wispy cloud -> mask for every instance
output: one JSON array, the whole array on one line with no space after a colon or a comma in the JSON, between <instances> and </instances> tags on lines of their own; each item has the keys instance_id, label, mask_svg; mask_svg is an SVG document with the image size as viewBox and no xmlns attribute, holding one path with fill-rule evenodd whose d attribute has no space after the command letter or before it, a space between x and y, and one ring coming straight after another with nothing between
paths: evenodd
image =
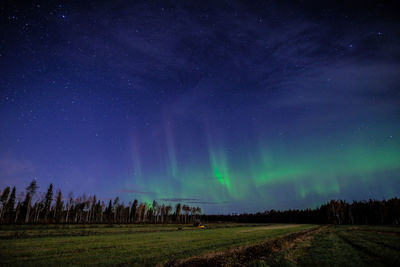
<instances>
[{"instance_id":1,"label":"wispy cloud","mask_svg":"<svg viewBox=\"0 0 400 267\"><path fill-rule=\"evenodd\" d=\"M12 159L2 158L4 159L0 159L0 177L4 175L7 176L11 175L29 173L34 171L34 167L32 163L29 161Z\"/></svg>"},{"instance_id":2,"label":"wispy cloud","mask_svg":"<svg viewBox=\"0 0 400 267\"><path fill-rule=\"evenodd\" d=\"M223 204L226 202L222 202L208 201L203 199L197 198L162 198L159 200L167 202L181 202L189 204L206 204L204 205L211 204Z\"/></svg>"},{"instance_id":3,"label":"wispy cloud","mask_svg":"<svg viewBox=\"0 0 400 267\"><path fill-rule=\"evenodd\" d=\"M164 201L179 202L197 201L201 200L202 199L192 198L162 198L159 200Z\"/></svg>"},{"instance_id":4,"label":"wispy cloud","mask_svg":"<svg viewBox=\"0 0 400 267\"><path fill-rule=\"evenodd\" d=\"M152 194L156 194L153 192L143 191L135 189L120 189L115 192L120 193L127 193L142 194L147 194L151 195Z\"/></svg>"},{"instance_id":5,"label":"wispy cloud","mask_svg":"<svg viewBox=\"0 0 400 267\"><path fill-rule=\"evenodd\" d=\"M198 204L209 205L207 204L211 205L220 204L224 204L227 202L221 202L205 201L191 201L186 203L193 204Z\"/></svg>"}]
</instances>

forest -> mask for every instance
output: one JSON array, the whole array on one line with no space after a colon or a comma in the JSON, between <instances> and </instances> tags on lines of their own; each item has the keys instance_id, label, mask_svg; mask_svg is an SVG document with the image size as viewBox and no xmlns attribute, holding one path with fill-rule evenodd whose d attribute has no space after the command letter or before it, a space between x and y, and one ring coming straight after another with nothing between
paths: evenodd
<instances>
[{"instance_id":1,"label":"forest","mask_svg":"<svg viewBox=\"0 0 400 267\"><path fill-rule=\"evenodd\" d=\"M398 225L400 221L400 199L396 197L388 200L355 201L351 203L341 200L333 200L317 208L300 210L296 209L284 210L272 210L250 214L211 215L203 214L200 207L191 207L185 204L178 203L174 206L157 203L155 200L151 203L138 202L137 198L128 204L124 204L117 196L114 200L109 200L108 204L100 200L94 195L74 198L72 192L65 198L60 189L54 194L53 184L50 184L44 196L37 196L38 183L34 179L27 187L25 192L21 192L20 197L17 198L15 185L12 189L8 186L2 191L0 197L1 208L0 213L0 224L88 224L119 223L117 224L142 223L164 224L169 223L193 223L200 219L204 222L229 222L252 223L303 223L326 224L389 224Z\"/></svg>"},{"instance_id":2,"label":"forest","mask_svg":"<svg viewBox=\"0 0 400 267\"><path fill-rule=\"evenodd\" d=\"M396 197L388 200L382 200L354 201L351 203L341 200L332 200L315 209L308 209L300 210L294 209L281 211L277 210L272 210L251 214L214 215L205 215L204 218L208 221L217 221L249 223L300 223L327 224L374 224L372 225L387 224L398 225L400 222L400 199Z\"/></svg>"},{"instance_id":3,"label":"forest","mask_svg":"<svg viewBox=\"0 0 400 267\"><path fill-rule=\"evenodd\" d=\"M2 192L0 198L1 203L0 222L4 224L57 223L74 224L111 223L187 223L196 221L196 216L202 212L200 207L192 207L178 203L173 208L171 205L159 204L155 200L151 203L139 203L137 199L127 205L120 201L118 196L113 200L109 200L108 204L97 199L96 195L87 197L86 194L80 197L74 198L72 192L65 198L60 189L54 194L54 189L53 184L50 184L45 195L41 197L36 195L38 187L36 180L33 180L26 189L25 193L20 194L23 201L17 201L15 185L10 191L10 187L6 187Z\"/></svg>"}]
</instances>

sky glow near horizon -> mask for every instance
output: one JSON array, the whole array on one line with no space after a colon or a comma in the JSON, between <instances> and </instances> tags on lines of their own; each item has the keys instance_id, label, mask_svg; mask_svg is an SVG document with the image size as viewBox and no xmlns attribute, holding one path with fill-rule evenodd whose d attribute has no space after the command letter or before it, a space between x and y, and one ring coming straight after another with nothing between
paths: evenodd
<instances>
[{"instance_id":1,"label":"sky glow near horizon","mask_svg":"<svg viewBox=\"0 0 400 267\"><path fill-rule=\"evenodd\" d=\"M332 199L359 200L374 198L381 199L400 196L400 23L392 7L379 5L372 0L362 7L335 6L328 3L277 2L257 1L251 4L242 1L187 3L99 1L94 4L86 0L85 3L62 2L56 5L16 6L5 9L1 22L0 67L0 189L15 184L20 192L35 177L43 193L51 181L67 195L71 191L77 196L95 194L104 200L118 196L126 203L136 198L142 201L156 201L173 204L177 202L198 206L209 213L254 212L269 209L310 208Z\"/></svg>"}]
</instances>

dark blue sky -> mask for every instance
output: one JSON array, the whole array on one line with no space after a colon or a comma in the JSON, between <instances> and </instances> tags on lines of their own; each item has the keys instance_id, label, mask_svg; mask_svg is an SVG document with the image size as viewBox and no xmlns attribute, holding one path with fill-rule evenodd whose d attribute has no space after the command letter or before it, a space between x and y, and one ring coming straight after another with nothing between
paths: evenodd
<instances>
[{"instance_id":1,"label":"dark blue sky","mask_svg":"<svg viewBox=\"0 0 400 267\"><path fill-rule=\"evenodd\" d=\"M24 4L6 1L1 4L0 50L0 190L7 185L15 185L20 192L35 177L43 192L51 181L66 194L72 190L76 196L84 193L95 194L104 199L119 196L126 202L136 198L145 201L155 199L172 203L179 200L194 205L201 205L208 212L256 211L272 208L299 208L312 207L333 198L351 199L387 198L400 194L400 62L400 23L396 6L389 1L351 1L344 6L331 1L253 1L150 1L35 1Z\"/></svg>"}]
</instances>

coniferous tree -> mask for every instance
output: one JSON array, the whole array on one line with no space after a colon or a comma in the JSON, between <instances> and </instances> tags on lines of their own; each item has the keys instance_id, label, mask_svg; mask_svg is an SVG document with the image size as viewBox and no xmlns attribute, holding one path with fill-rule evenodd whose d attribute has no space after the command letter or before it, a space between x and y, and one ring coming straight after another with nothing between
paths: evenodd
<instances>
[{"instance_id":1,"label":"coniferous tree","mask_svg":"<svg viewBox=\"0 0 400 267\"><path fill-rule=\"evenodd\" d=\"M177 222L179 222L180 224L181 219L180 221L181 209L181 204L179 203L177 203L175 207L176 221Z\"/></svg>"},{"instance_id":2,"label":"coniferous tree","mask_svg":"<svg viewBox=\"0 0 400 267\"><path fill-rule=\"evenodd\" d=\"M1 204L2 204L0 212L0 222L2 222L3 218L3 217L5 213L6 206L10 191L10 187L8 185L3 191L1 195L0 200Z\"/></svg>"},{"instance_id":3,"label":"coniferous tree","mask_svg":"<svg viewBox=\"0 0 400 267\"><path fill-rule=\"evenodd\" d=\"M33 197L36 192L36 191L38 188L36 180L34 179L26 189L26 196L25 200L23 204L23 209L25 217L24 222L27 223L29 222L30 211L31 209L31 204Z\"/></svg>"},{"instance_id":4,"label":"coniferous tree","mask_svg":"<svg viewBox=\"0 0 400 267\"><path fill-rule=\"evenodd\" d=\"M142 221L145 223L147 220L147 215L149 208L148 203L144 203L143 205L142 214Z\"/></svg>"},{"instance_id":5,"label":"coniferous tree","mask_svg":"<svg viewBox=\"0 0 400 267\"><path fill-rule=\"evenodd\" d=\"M165 204L162 204L161 209L160 217L161 219L161 223L164 223L165 219L165 212L166 208Z\"/></svg>"},{"instance_id":6,"label":"coniferous tree","mask_svg":"<svg viewBox=\"0 0 400 267\"><path fill-rule=\"evenodd\" d=\"M136 218L137 209L138 201L139 200L135 199L134 200L131 207L130 222L135 222Z\"/></svg>"},{"instance_id":7,"label":"coniferous tree","mask_svg":"<svg viewBox=\"0 0 400 267\"><path fill-rule=\"evenodd\" d=\"M44 221L47 222L48 217L50 210L51 204L53 200L53 184L51 183L47 191L44 201L44 206L43 210L44 214Z\"/></svg>"},{"instance_id":8,"label":"coniferous tree","mask_svg":"<svg viewBox=\"0 0 400 267\"><path fill-rule=\"evenodd\" d=\"M15 210L15 214L14 223L17 223L20 215L21 206L22 206L20 202L18 202Z\"/></svg>"},{"instance_id":9,"label":"coniferous tree","mask_svg":"<svg viewBox=\"0 0 400 267\"><path fill-rule=\"evenodd\" d=\"M172 206L171 205L167 205L165 208L165 212L167 223L171 222L170 221L169 218L170 213L172 209Z\"/></svg>"},{"instance_id":10,"label":"coniferous tree","mask_svg":"<svg viewBox=\"0 0 400 267\"><path fill-rule=\"evenodd\" d=\"M157 201L154 200L152 204L153 214L153 218L152 220L153 222L157 222L158 214L158 205Z\"/></svg>"},{"instance_id":11,"label":"coniferous tree","mask_svg":"<svg viewBox=\"0 0 400 267\"><path fill-rule=\"evenodd\" d=\"M94 223L99 222L100 222L100 219L102 211L102 206L100 202L100 200L96 203L95 207L95 211L94 213L95 215L93 221Z\"/></svg>"},{"instance_id":12,"label":"coniferous tree","mask_svg":"<svg viewBox=\"0 0 400 267\"><path fill-rule=\"evenodd\" d=\"M56 201L55 212L55 219L56 223L62 222L63 207L62 194L61 190L58 190Z\"/></svg>"},{"instance_id":13,"label":"coniferous tree","mask_svg":"<svg viewBox=\"0 0 400 267\"><path fill-rule=\"evenodd\" d=\"M118 212L119 201L119 197L116 197L114 200L113 204L113 208L114 214L113 222L116 223Z\"/></svg>"},{"instance_id":14,"label":"coniferous tree","mask_svg":"<svg viewBox=\"0 0 400 267\"><path fill-rule=\"evenodd\" d=\"M137 222L140 222L138 223L142 222L143 217L143 213L144 207L143 203L140 203L137 211L138 215L137 216Z\"/></svg>"},{"instance_id":15,"label":"coniferous tree","mask_svg":"<svg viewBox=\"0 0 400 267\"><path fill-rule=\"evenodd\" d=\"M90 221L93 221L95 219L96 215L96 204L97 202L96 195L94 195L92 200L91 211L91 216Z\"/></svg>"},{"instance_id":16,"label":"coniferous tree","mask_svg":"<svg viewBox=\"0 0 400 267\"><path fill-rule=\"evenodd\" d=\"M100 223L103 223L103 216L105 208L105 204L103 200L101 203L101 212L100 219Z\"/></svg>"},{"instance_id":17,"label":"coniferous tree","mask_svg":"<svg viewBox=\"0 0 400 267\"><path fill-rule=\"evenodd\" d=\"M36 179L33 179L30 184L26 187L27 194L30 193L28 194L34 195L39 187L38 188Z\"/></svg>"},{"instance_id":18,"label":"coniferous tree","mask_svg":"<svg viewBox=\"0 0 400 267\"><path fill-rule=\"evenodd\" d=\"M73 210L73 194L71 191L69 194L68 201L66 207L67 205L67 211L65 221L67 224L69 221L70 211Z\"/></svg>"},{"instance_id":19,"label":"coniferous tree","mask_svg":"<svg viewBox=\"0 0 400 267\"><path fill-rule=\"evenodd\" d=\"M3 191L0 198L0 202L2 203L3 207L6 202L7 202L10 191L10 187L8 185Z\"/></svg>"},{"instance_id":20,"label":"coniferous tree","mask_svg":"<svg viewBox=\"0 0 400 267\"><path fill-rule=\"evenodd\" d=\"M189 208L185 203L182 207L182 209L185 213L185 223L187 223L188 215L189 211Z\"/></svg>"},{"instance_id":21,"label":"coniferous tree","mask_svg":"<svg viewBox=\"0 0 400 267\"><path fill-rule=\"evenodd\" d=\"M112 202L113 201L109 200L109 204L107 208L106 209L106 214L108 222L111 223L112 221L112 215L111 217L112 213Z\"/></svg>"},{"instance_id":22,"label":"coniferous tree","mask_svg":"<svg viewBox=\"0 0 400 267\"><path fill-rule=\"evenodd\" d=\"M16 197L16 190L15 185L12 190L9 198L5 206L5 215L7 221L7 219L11 220L13 217L15 203Z\"/></svg>"}]
</instances>

